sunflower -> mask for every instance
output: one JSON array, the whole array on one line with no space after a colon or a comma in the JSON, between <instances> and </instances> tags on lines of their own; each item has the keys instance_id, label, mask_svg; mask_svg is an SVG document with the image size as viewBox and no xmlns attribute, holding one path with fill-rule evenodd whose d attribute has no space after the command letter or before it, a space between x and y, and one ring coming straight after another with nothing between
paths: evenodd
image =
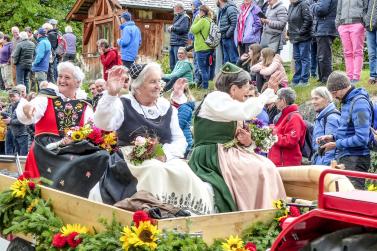
<instances>
[{"instance_id":1,"label":"sunflower","mask_svg":"<svg viewBox=\"0 0 377 251\"><path fill-rule=\"evenodd\" d=\"M88 229L84 226L79 225L81 224L67 224L67 225L62 227L60 230L63 236L68 236L72 233L84 234L88 232Z\"/></svg>"},{"instance_id":2,"label":"sunflower","mask_svg":"<svg viewBox=\"0 0 377 251\"><path fill-rule=\"evenodd\" d=\"M126 251L128 251L130 247L131 247L136 243L137 239L137 237L135 233L131 231L132 230L128 227L124 227L122 234L122 235L119 240L120 240L122 244L122 248Z\"/></svg>"},{"instance_id":3,"label":"sunflower","mask_svg":"<svg viewBox=\"0 0 377 251\"><path fill-rule=\"evenodd\" d=\"M104 139L104 143L108 145L116 145L117 141L116 138L116 134L114 132L110 132L112 133L105 134L103 138Z\"/></svg>"},{"instance_id":4,"label":"sunflower","mask_svg":"<svg viewBox=\"0 0 377 251\"><path fill-rule=\"evenodd\" d=\"M370 191L375 191L376 193L377 189L377 185L373 184L369 184L367 187L367 190Z\"/></svg>"},{"instance_id":5,"label":"sunflower","mask_svg":"<svg viewBox=\"0 0 377 251\"><path fill-rule=\"evenodd\" d=\"M277 200L273 201L273 207L277 209L282 209L283 207L283 201L281 200Z\"/></svg>"},{"instance_id":6,"label":"sunflower","mask_svg":"<svg viewBox=\"0 0 377 251\"><path fill-rule=\"evenodd\" d=\"M75 141L80 141L84 139L84 134L80 131L74 131L73 133L72 131L71 138Z\"/></svg>"},{"instance_id":7,"label":"sunflower","mask_svg":"<svg viewBox=\"0 0 377 251\"><path fill-rule=\"evenodd\" d=\"M222 244L222 247L224 251L245 251L243 241L237 236L233 236L231 235L227 240L227 241Z\"/></svg>"},{"instance_id":8,"label":"sunflower","mask_svg":"<svg viewBox=\"0 0 377 251\"><path fill-rule=\"evenodd\" d=\"M18 180L12 184L10 188L12 192L12 196L16 197L17 198L24 198L27 192L28 185L29 181L26 179L22 180Z\"/></svg>"},{"instance_id":9,"label":"sunflower","mask_svg":"<svg viewBox=\"0 0 377 251\"><path fill-rule=\"evenodd\" d=\"M134 247L141 246L147 247L153 250L157 248L157 243L159 231L156 226L152 225L150 221L143 221L145 222L140 222L138 227L133 226L132 229L133 231L136 235L136 239L131 238L130 241L131 243L135 242Z\"/></svg>"}]
</instances>

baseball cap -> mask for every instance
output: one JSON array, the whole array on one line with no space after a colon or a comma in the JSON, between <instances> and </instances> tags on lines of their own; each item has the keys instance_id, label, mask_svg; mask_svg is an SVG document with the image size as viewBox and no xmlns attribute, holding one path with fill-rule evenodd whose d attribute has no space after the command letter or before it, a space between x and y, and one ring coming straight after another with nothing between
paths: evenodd
<instances>
[{"instance_id":1,"label":"baseball cap","mask_svg":"<svg viewBox=\"0 0 377 251\"><path fill-rule=\"evenodd\" d=\"M133 20L132 19L131 13L127 12L123 12L125 13L122 13L121 17L125 19L127 21Z\"/></svg>"},{"instance_id":2,"label":"baseball cap","mask_svg":"<svg viewBox=\"0 0 377 251\"><path fill-rule=\"evenodd\" d=\"M39 28L38 30L38 34L44 36L46 35L46 30L43 28Z\"/></svg>"},{"instance_id":3,"label":"baseball cap","mask_svg":"<svg viewBox=\"0 0 377 251\"><path fill-rule=\"evenodd\" d=\"M59 22L55 19L51 19L47 22L53 25L57 25L58 23Z\"/></svg>"}]
</instances>

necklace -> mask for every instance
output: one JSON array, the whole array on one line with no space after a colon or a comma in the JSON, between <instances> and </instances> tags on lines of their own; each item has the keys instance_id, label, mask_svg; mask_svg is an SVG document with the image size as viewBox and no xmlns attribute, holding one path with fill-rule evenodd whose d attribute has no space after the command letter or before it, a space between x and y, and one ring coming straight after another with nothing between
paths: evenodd
<instances>
[{"instance_id":1,"label":"necklace","mask_svg":"<svg viewBox=\"0 0 377 251\"><path fill-rule=\"evenodd\" d=\"M144 118L148 120L152 121L158 124L161 122L162 118L161 113L156 103L154 103L154 105L159 114L158 114L159 116L155 119L151 119L147 117L145 112L142 106L139 102L136 102L140 105L139 106L143 113ZM155 113L152 109L148 109L147 112L151 116L155 114ZM159 121L156 120L159 118Z\"/></svg>"}]
</instances>

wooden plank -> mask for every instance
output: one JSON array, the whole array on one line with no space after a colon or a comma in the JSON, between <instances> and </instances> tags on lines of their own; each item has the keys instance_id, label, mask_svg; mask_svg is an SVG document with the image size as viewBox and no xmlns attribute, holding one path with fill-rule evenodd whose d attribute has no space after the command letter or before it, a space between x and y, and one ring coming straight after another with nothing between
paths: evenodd
<instances>
[{"instance_id":1,"label":"wooden plank","mask_svg":"<svg viewBox=\"0 0 377 251\"><path fill-rule=\"evenodd\" d=\"M210 243L219 238L226 238L232 235L238 235L240 236L243 230L254 223L259 222L269 223L274 218L276 210L274 209L267 209L265 210L257 210L237 212L218 214L210 215L196 216L181 218L161 220L158 221L158 225L159 229L168 229L170 230L175 229L181 232L192 233L201 233L205 242Z\"/></svg>"},{"instance_id":2,"label":"wooden plank","mask_svg":"<svg viewBox=\"0 0 377 251\"><path fill-rule=\"evenodd\" d=\"M287 196L294 198L298 198L311 201L316 200L317 200L318 194L318 185L315 183L304 182L288 181L283 181Z\"/></svg>"}]
</instances>

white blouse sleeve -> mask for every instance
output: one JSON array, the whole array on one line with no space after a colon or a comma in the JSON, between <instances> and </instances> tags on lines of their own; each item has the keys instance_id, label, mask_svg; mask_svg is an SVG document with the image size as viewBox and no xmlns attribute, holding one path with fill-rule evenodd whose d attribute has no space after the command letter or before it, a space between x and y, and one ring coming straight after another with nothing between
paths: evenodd
<instances>
[{"instance_id":1,"label":"white blouse sleeve","mask_svg":"<svg viewBox=\"0 0 377 251\"><path fill-rule=\"evenodd\" d=\"M36 98L29 102L35 107L35 112L33 117L30 119L25 116L23 109L26 104L28 104L28 101L22 98L19 103L16 109L16 112L18 120L22 123L26 125L34 124L38 122L44 115L46 111L48 104L48 98L43 96L37 96Z\"/></svg>"},{"instance_id":2,"label":"white blouse sleeve","mask_svg":"<svg viewBox=\"0 0 377 251\"><path fill-rule=\"evenodd\" d=\"M186 139L179 125L178 114L177 109L173 108L170 125L170 127L172 135L172 142L169 144L164 144L163 147L167 160L167 161L176 158L183 158L188 144L187 145Z\"/></svg>"},{"instance_id":3,"label":"white blouse sleeve","mask_svg":"<svg viewBox=\"0 0 377 251\"><path fill-rule=\"evenodd\" d=\"M209 94L205 99L199 114L200 117L207 118L211 120L220 122L239 121L248 120L258 115L262 111L265 104L266 103L265 98L262 97L250 98L244 102L240 102L231 98L228 94L223 92L216 91Z\"/></svg>"},{"instance_id":4,"label":"white blouse sleeve","mask_svg":"<svg viewBox=\"0 0 377 251\"><path fill-rule=\"evenodd\" d=\"M110 95L105 92L99 101L94 114L94 124L99 128L106 131L115 131L119 129L122 124L124 120L124 115L123 106L121 101L119 97Z\"/></svg>"},{"instance_id":5,"label":"white blouse sleeve","mask_svg":"<svg viewBox=\"0 0 377 251\"><path fill-rule=\"evenodd\" d=\"M93 121L94 115L93 108L89 105L87 105L85 110L84 117L84 123L87 123L89 121Z\"/></svg>"}]
</instances>

